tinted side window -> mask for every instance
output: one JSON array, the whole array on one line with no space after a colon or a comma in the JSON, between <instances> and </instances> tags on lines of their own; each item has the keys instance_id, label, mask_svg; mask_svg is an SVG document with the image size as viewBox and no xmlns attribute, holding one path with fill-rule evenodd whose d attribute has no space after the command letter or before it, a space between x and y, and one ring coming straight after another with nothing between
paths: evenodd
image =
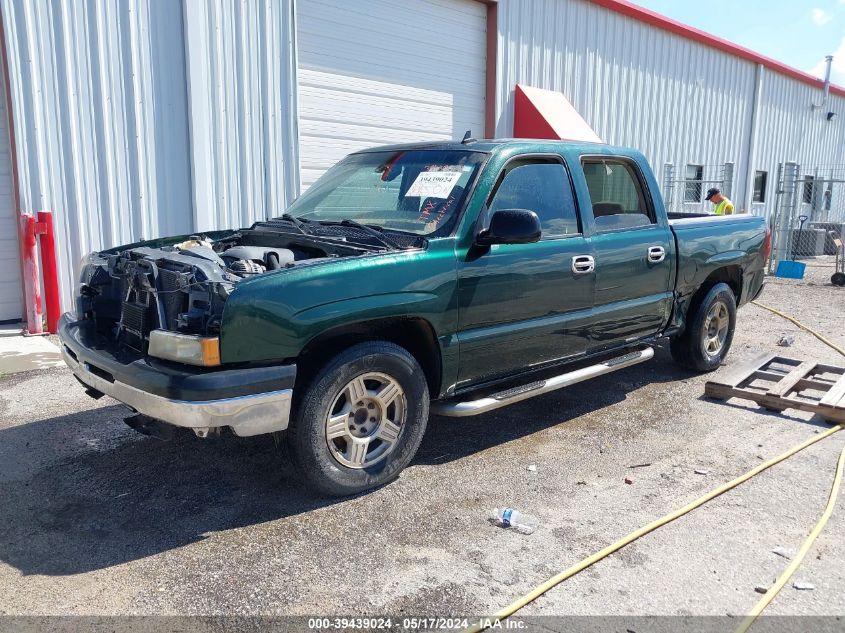
<instances>
[{"instance_id":1,"label":"tinted side window","mask_svg":"<svg viewBox=\"0 0 845 633\"><path fill-rule=\"evenodd\" d=\"M589 191L597 231L604 231L645 226L655 223L654 217L633 166L626 161L615 159L585 159L582 164Z\"/></svg>"},{"instance_id":2,"label":"tinted side window","mask_svg":"<svg viewBox=\"0 0 845 633\"><path fill-rule=\"evenodd\" d=\"M576 234L580 232L576 208L570 183L565 167L558 162L519 161L509 165L495 192L488 214L501 209L527 209L533 211L538 215L541 225L543 238Z\"/></svg>"}]
</instances>

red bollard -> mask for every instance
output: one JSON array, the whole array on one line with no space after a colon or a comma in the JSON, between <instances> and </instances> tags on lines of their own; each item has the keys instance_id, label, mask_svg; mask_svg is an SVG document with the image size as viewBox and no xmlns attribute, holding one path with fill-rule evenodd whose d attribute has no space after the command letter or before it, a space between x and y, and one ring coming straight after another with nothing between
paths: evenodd
<instances>
[{"instance_id":1,"label":"red bollard","mask_svg":"<svg viewBox=\"0 0 845 633\"><path fill-rule=\"evenodd\" d=\"M59 282L57 269L53 215L51 211L38 211L38 228L44 230L39 232L40 236L40 247L41 265L43 273L44 289L44 297L46 306L47 328L51 334L57 333L59 319L61 310L60 305Z\"/></svg>"},{"instance_id":2,"label":"red bollard","mask_svg":"<svg viewBox=\"0 0 845 633\"><path fill-rule=\"evenodd\" d=\"M20 224L23 261L23 270L26 305L27 329L27 334L43 334L42 314L38 263L36 257L37 239L35 218L30 214L22 213L20 217Z\"/></svg>"}]
</instances>

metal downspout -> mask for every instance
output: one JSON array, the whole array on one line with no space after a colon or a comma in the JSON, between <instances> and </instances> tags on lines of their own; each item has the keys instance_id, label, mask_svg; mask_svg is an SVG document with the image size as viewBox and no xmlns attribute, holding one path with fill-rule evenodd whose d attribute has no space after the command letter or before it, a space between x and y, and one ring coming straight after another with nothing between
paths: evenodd
<instances>
[{"instance_id":1,"label":"metal downspout","mask_svg":"<svg viewBox=\"0 0 845 633\"><path fill-rule=\"evenodd\" d=\"M830 89L830 79L833 56L829 55L825 57L825 62L826 66L825 75L823 86L823 98L821 104L817 104L811 101L811 105L814 110L822 108L827 105Z\"/></svg>"},{"instance_id":2,"label":"metal downspout","mask_svg":"<svg viewBox=\"0 0 845 633\"><path fill-rule=\"evenodd\" d=\"M298 63L298 47L297 0L290 0L290 32L289 43L290 49L288 73L289 102L288 131L288 137L290 150L289 161L288 180L290 184L287 192L288 196L287 205L291 203L299 196L301 189L301 166L299 124L300 118Z\"/></svg>"},{"instance_id":3,"label":"metal downspout","mask_svg":"<svg viewBox=\"0 0 845 633\"><path fill-rule=\"evenodd\" d=\"M762 64L757 64L755 80L755 88L752 109L745 169L746 169L746 183L741 208L751 214L753 203L753 192L755 172L755 165L757 150L757 145L759 121L759 113L761 104L763 76L764 68Z\"/></svg>"}]
</instances>

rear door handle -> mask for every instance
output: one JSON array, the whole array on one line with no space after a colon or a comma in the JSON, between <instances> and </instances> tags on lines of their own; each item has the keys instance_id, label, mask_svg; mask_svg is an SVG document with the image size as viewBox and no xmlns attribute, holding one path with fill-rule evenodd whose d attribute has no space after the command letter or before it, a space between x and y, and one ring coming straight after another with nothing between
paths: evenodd
<instances>
[{"instance_id":1,"label":"rear door handle","mask_svg":"<svg viewBox=\"0 0 845 633\"><path fill-rule=\"evenodd\" d=\"M571 267L573 274L584 274L593 272L595 269L595 261L593 256L587 255L572 256Z\"/></svg>"},{"instance_id":2,"label":"rear door handle","mask_svg":"<svg viewBox=\"0 0 845 633\"><path fill-rule=\"evenodd\" d=\"M661 246L653 246L648 248L648 253L647 258L650 263L659 263L665 260L666 254L665 249Z\"/></svg>"}]
</instances>

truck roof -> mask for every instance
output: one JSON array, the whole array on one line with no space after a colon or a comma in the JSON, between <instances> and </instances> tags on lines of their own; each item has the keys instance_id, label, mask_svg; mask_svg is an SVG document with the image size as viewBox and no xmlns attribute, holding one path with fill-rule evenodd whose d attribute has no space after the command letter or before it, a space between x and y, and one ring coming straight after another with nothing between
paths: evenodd
<instances>
[{"instance_id":1,"label":"truck roof","mask_svg":"<svg viewBox=\"0 0 845 633\"><path fill-rule=\"evenodd\" d=\"M385 145L366 149L355 153L362 153L380 151L440 150L456 150L475 151L491 153L504 147L513 148L524 147L526 151L537 151L538 146L548 147L553 146L564 146L570 148L581 149L586 152L596 152L600 149L605 150L610 150L614 153L627 154L631 152L632 148L612 146L607 144L582 141L553 140L547 139L527 139L501 138L499 139L484 139L474 140L464 143L457 141L438 141Z\"/></svg>"}]
</instances>

